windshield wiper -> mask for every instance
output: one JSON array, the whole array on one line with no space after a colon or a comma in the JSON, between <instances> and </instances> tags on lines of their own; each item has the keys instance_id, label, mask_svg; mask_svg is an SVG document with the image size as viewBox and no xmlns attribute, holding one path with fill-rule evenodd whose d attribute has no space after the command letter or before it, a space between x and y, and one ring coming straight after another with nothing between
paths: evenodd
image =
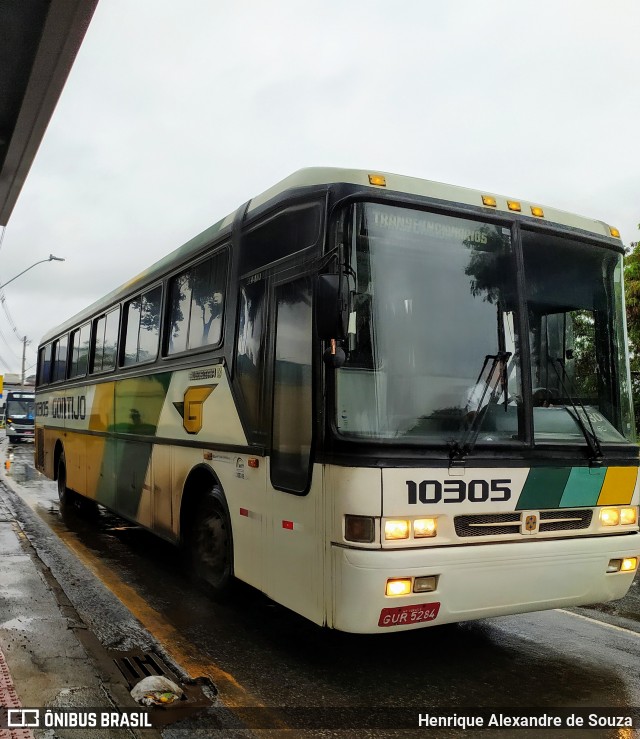
<instances>
[{"instance_id":1,"label":"windshield wiper","mask_svg":"<svg viewBox=\"0 0 640 739\"><path fill-rule=\"evenodd\" d=\"M570 403L573 410L573 414L565 405L565 409L577 424L584 437L590 452L590 462L595 466L600 466L603 462L603 454L599 439L589 416L583 403L578 397L577 401L584 416L588 423L589 429L580 414L573 398L563 378L563 375L570 384L571 380L566 372L563 361L557 358L548 357L549 360L559 380L567 399ZM561 368L562 372L558 372L558 366Z\"/></svg>"},{"instance_id":2,"label":"windshield wiper","mask_svg":"<svg viewBox=\"0 0 640 739\"><path fill-rule=\"evenodd\" d=\"M471 421L460 440L454 439L449 441L449 454L450 464L462 463L465 456L472 452L477 441L482 423L483 415L481 411L487 406L495 402L501 393L505 391L505 408L507 403L507 378L506 374L508 362L512 352L498 352L494 355L486 355L481 369L472 392L480 387L480 396L477 402L477 408ZM481 380L490 361L491 365L486 375L486 380Z\"/></svg>"}]
</instances>

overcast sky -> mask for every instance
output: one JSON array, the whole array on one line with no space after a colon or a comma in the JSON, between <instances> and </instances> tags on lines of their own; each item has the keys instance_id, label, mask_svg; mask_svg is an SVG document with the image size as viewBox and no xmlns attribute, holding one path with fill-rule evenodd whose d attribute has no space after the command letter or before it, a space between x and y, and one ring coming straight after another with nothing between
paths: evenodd
<instances>
[{"instance_id":1,"label":"overcast sky","mask_svg":"<svg viewBox=\"0 0 640 739\"><path fill-rule=\"evenodd\" d=\"M572 211L618 226L626 244L639 239L640 205L640 4L635 0L446 0L338 0L233 0L101 0L7 229L0 253L1 283L50 252L67 260L37 266L5 289L5 303L19 336L28 336L27 367L34 365L40 336L296 169L317 165L353 167L393 172L491 191ZM0 373L20 370L21 345L4 311L0 311Z\"/></svg>"}]
</instances>

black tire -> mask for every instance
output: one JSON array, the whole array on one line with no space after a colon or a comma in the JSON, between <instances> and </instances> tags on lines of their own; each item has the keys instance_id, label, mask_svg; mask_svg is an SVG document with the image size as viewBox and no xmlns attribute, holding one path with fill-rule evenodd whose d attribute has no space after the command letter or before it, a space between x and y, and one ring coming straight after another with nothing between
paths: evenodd
<instances>
[{"instance_id":1,"label":"black tire","mask_svg":"<svg viewBox=\"0 0 640 739\"><path fill-rule=\"evenodd\" d=\"M211 490L204 495L191 520L188 532L188 543L193 571L197 578L211 594L219 598L227 597L230 593L234 582L233 567L233 548L231 527L227 504L220 486L214 485Z\"/></svg>"},{"instance_id":2,"label":"black tire","mask_svg":"<svg viewBox=\"0 0 640 739\"><path fill-rule=\"evenodd\" d=\"M90 518L98 515L98 507L95 501L86 498L67 487L66 482L67 478L66 471L66 460L64 450L60 456L58 462L57 481L59 502L61 510L66 513L71 511Z\"/></svg>"},{"instance_id":3,"label":"black tire","mask_svg":"<svg viewBox=\"0 0 640 739\"><path fill-rule=\"evenodd\" d=\"M64 452L62 452L58 460L57 471L57 480L58 496L61 508L68 509L74 505L76 496L74 492L67 487L66 483L67 479L66 468L66 460Z\"/></svg>"}]
</instances>

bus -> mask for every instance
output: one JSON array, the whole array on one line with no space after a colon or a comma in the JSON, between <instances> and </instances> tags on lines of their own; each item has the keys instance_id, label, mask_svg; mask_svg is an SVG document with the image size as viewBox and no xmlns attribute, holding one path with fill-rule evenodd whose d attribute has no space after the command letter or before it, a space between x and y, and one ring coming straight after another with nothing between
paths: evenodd
<instances>
[{"instance_id":1,"label":"bus","mask_svg":"<svg viewBox=\"0 0 640 739\"><path fill-rule=\"evenodd\" d=\"M190 570L219 598L239 579L316 624L351 633L381 633L622 598L632 583L640 557L638 455L631 403L623 289L623 247L618 231L601 222L522 200L388 173L312 167L292 174L43 337L38 352L35 455L38 469L57 483L61 504L99 505L186 548Z\"/></svg>"},{"instance_id":2,"label":"bus","mask_svg":"<svg viewBox=\"0 0 640 739\"><path fill-rule=\"evenodd\" d=\"M10 390L6 393L5 422L6 435L10 443L14 443L25 440L34 441L35 399L35 392L26 390Z\"/></svg>"}]
</instances>

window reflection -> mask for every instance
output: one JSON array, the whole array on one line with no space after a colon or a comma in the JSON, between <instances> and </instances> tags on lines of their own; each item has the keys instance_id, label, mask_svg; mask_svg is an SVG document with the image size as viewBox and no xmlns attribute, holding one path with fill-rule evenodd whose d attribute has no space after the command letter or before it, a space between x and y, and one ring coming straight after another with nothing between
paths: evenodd
<instances>
[{"instance_id":1,"label":"window reflection","mask_svg":"<svg viewBox=\"0 0 640 739\"><path fill-rule=\"evenodd\" d=\"M513 265L509 230L485 223L383 205L366 204L355 207L352 222L344 227L351 232L351 263L354 270L353 301L347 363L337 374L337 425L342 434L386 438L433 437L443 442L460 437L472 421L482 427L486 438L511 438L518 433L517 405L521 396L516 352L515 313ZM501 403L502 416L487 413L484 407ZM486 357L501 356L496 369ZM483 416L472 420L482 410Z\"/></svg>"},{"instance_id":2,"label":"window reflection","mask_svg":"<svg viewBox=\"0 0 640 739\"><path fill-rule=\"evenodd\" d=\"M227 265L227 252L223 251L172 279L170 291L170 328L168 353L172 354L200 347L219 344L222 336L222 325Z\"/></svg>"}]
</instances>

